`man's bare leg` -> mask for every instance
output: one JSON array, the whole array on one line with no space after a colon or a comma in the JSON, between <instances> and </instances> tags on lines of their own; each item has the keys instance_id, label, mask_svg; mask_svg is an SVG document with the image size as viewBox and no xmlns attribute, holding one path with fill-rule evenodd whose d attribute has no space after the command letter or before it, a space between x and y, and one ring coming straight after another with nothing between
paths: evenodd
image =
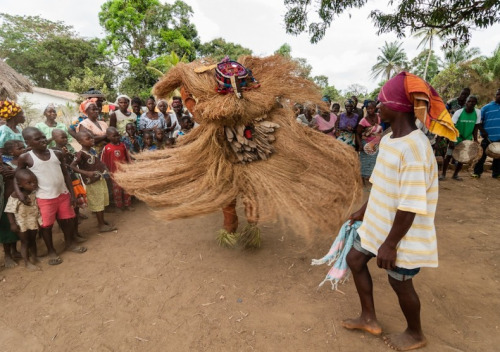
<instances>
[{"instance_id":1,"label":"man's bare leg","mask_svg":"<svg viewBox=\"0 0 500 352\"><path fill-rule=\"evenodd\" d=\"M379 335L382 333L382 329L376 318L373 296L373 285L371 276L367 266L367 264L371 257L364 254L353 248L352 248L347 256L347 262L352 272L353 277L360 300L362 310L361 315L357 318L349 319L342 321L342 326L348 329L362 330L374 335Z\"/></svg>"},{"instance_id":2,"label":"man's bare leg","mask_svg":"<svg viewBox=\"0 0 500 352\"><path fill-rule=\"evenodd\" d=\"M49 262L48 260L49 265L57 265L61 263L62 263L62 259L58 256L53 245L52 226L52 225L49 227L41 227L39 231L40 231L48 252L47 254L49 258Z\"/></svg>"},{"instance_id":3,"label":"man's bare leg","mask_svg":"<svg viewBox=\"0 0 500 352\"><path fill-rule=\"evenodd\" d=\"M425 346L427 342L421 327L420 312L420 301L413 285L412 279L404 281L399 281L389 276L389 282L396 293L398 297L399 303L407 322L407 328L403 333L397 334L391 334L385 337L384 338L386 344L393 349L399 351L406 351L420 348Z\"/></svg>"}]
</instances>

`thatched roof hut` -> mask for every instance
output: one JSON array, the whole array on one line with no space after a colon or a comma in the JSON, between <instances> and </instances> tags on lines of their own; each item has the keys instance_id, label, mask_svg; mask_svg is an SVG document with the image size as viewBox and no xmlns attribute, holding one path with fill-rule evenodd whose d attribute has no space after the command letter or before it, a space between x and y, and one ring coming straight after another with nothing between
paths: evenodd
<instances>
[{"instance_id":1,"label":"thatched roof hut","mask_svg":"<svg viewBox=\"0 0 500 352\"><path fill-rule=\"evenodd\" d=\"M7 98L15 100L18 92L32 92L32 87L30 81L25 77L20 74L13 69L6 63L2 60L0 60L0 100L3 100Z\"/></svg>"}]
</instances>

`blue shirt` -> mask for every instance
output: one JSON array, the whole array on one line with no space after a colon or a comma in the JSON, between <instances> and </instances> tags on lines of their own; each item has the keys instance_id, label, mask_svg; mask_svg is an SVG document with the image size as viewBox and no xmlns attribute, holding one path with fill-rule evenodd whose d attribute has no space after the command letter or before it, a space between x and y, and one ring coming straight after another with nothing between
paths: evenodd
<instances>
[{"instance_id":1,"label":"blue shirt","mask_svg":"<svg viewBox=\"0 0 500 352\"><path fill-rule=\"evenodd\" d=\"M481 121L485 130L488 134L488 137L491 142L496 142L500 141L500 104L493 101L481 108Z\"/></svg>"}]
</instances>

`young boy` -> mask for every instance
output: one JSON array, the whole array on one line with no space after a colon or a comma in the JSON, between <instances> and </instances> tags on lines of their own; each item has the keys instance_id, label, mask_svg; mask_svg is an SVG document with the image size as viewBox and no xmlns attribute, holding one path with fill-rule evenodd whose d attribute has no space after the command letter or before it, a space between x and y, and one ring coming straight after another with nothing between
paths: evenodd
<instances>
[{"instance_id":1,"label":"young boy","mask_svg":"<svg viewBox=\"0 0 500 352\"><path fill-rule=\"evenodd\" d=\"M26 200L24 203L19 200L15 191L10 197L4 211L8 216L11 226L11 230L17 234L21 240L21 254L27 269L32 270L41 270L35 264L37 260L36 236L38 232L39 225L42 221L36 201L36 191L38 187L38 182L36 176L32 172L27 169L23 169L18 171L15 176L19 188ZM31 261L30 263L28 251L31 255Z\"/></svg>"},{"instance_id":2,"label":"young boy","mask_svg":"<svg viewBox=\"0 0 500 352\"><path fill-rule=\"evenodd\" d=\"M96 151L92 148L94 145L94 137L89 131L81 131L77 133L76 137L82 148L77 154L70 166L73 171L82 175L84 182L86 186L88 205L89 210L95 213L98 223L99 232L108 232L116 230L116 227L109 224L104 218L104 208L109 205L109 196L106 181L103 176L107 172L106 167L97 156Z\"/></svg>"},{"instance_id":3,"label":"young boy","mask_svg":"<svg viewBox=\"0 0 500 352\"><path fill-rule=\"evenodd\" d=\"M131 160L126 147L124 143L120 141L120 135L117 129L113 127L110 127L106 130L107 138L110 142L104 148L101 157L102 161L106 166L111 175L116 172L118 163L130 163ZM111 178L114 202L116 207L121 210L128 210L133 211L134 209L131 205L131 196L112 179Z\"/></svg>"},{"instance_id":4,"label":"young boy","mask_svg":"<svg viewBox=\"0 0 500 352\"><path fill-rule=\"evenodd\" d=\"M158 128L154 130L155 142L156 145L159 150L165 149L166 144L165 131L159 128Z\"/></svg>"},{"instance_id":5,"label":"young boy","mask_svg":"<svg viewBox=\"0 0 500 352\"><path fill-rule=\"evenodd\" d=\"M139 153L142 151L143 145L142 137L137 134L137 129L134 123L127 123L126 128L126 135L122 137L122 141L125 145L130 154L134 154Z\"/></svg>"},{"instance_id":6,"label":"young boy","mask_svg":"<svg viewBox=\"0 0 500 352\"><path fill-rule=\"evenodd\" d=\"M157 146L154 143L154 136L153 131L144 131L143 134L143 146L142 151L153 151L157 150Z\"/></svg>"},{"instance_id":7,"label":"young boy","mask_svg":"<svg viewBox=\"0 0 500 352\"><path fill-rule=\"evenodd\" d=\"M177 131L175 131L173 135L175 139L179 137L179 136L183 136L187 134L194 127L194 123L189 115L185 115L181 118L180 125L181 129Z\"/></svg>"},{"instance_id":8,"label":"young boy","mask_svg":"<svg viewBox=\"0 0 500 352\"><path fill-rule=\"evenodd\" d=\"M74 159L76 151L68 141L68 135L64 130L58 129L54 129L52 132L52 139L56 146L49 149L61 151L65 160L66 166L71 180L76 203L74 207L75 215L75 240L79 243L86 241L86 238L79 234L79 218L83 218L86 219L87 217L80 213L80 209L87 206L86 192L82 184L81 179L70 167L70 165Z\"/></svg>"},{"instance_id":9,"label":"young boy","mask_svg":"<svg viewBox=\"0 0 500 352\"><path fill-rule=\"evenodd\" d=\"M49 261L49 265L56 265L62 263L62 259L57 255L53 245L52 232L52 227L57 218L64 235L66 249L76 253L84 253L87 248L76 246L75 241L74 221L75 215L72 205L75 201L71 182L62 152L54 151L47 148L47 140L44 134L36 128L32 127L28 127L23 130L23 136L27 144L32 150L23 154L19 158L17 172L26 168L33 172L37 178L38 186L36 193L37 202L42 218L42 223L40 230L48 251ZM29 201L20 190L16 182L14 182L14 186L16 194L19 200L25 204Z\"/></svg>"},{"instance_id":10,"label":"young boy","mask_svg":"<svg viewBox=\"0 0 500 352\"><path fill-rule=\"evenodd\" d=\"M379 97L381 118L391 124L392 133L387 135L381 140L377 162L370 181L373 185L368 202L359 210L350 217L352 223L357 220L364 221L358 231L358 236L347 256L347 262L352 272L362 309L360 317L343 321L343 326L348 329L358 329L377 335L382 334L382 329L376 318L373 297L373 285L367 264L370 259L377 256L377 266L387 270L390 285L396 293L402 310L407 321L407 329L401 334L386 335L385 341L392 349L400 351L412 350L425 346L427 342L421 327L419 298L413 286L413 277L419 273L421 267L437 267L438 263L436 236L434 218L438 196L438 169L429 140L423 132L416 127L415 118L430 122L429 127L432 133L436 133L455 141L458 134L442 101L432 87L416 76L403 72L388 81L382 88ZM440 119L440 124L432 124L438 115ZM426 100L420 99L425 94ZM428 107L426 101L430 102Z\"/></svg>"}]
</instances>

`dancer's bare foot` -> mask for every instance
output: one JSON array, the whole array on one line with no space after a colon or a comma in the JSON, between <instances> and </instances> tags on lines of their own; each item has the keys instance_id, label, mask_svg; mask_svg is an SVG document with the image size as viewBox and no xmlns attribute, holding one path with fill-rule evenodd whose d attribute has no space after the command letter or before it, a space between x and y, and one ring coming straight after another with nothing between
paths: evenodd
<instances>
[{"instance_id":1,"label":"dancer's bare foot","mask_svg":"<svg viewBox=\"0 0 500 352\"><path fill-rule=\"evenodd\" d=\"M387 345L392 349L398 351L405 351L417 349L424 347L428 343L424 335L416 336L411 334L407 331L404 332L397 334L392 334L384 336L384 340Z\"/></svg>"},{"instance_id":2,"label":"dancer's bare foot","mask_svg":"<svg viewBox=\"0 0 500 352\"><path fill-rule=\"evenodd\" d=\"M377 320L367 320L361 317L351 319L346 319L341 323L344 328L351 330L361 330L369 333L376 336L380 335L382 332L382 328Z\"/></svg>"},{"instance_id":3,"label":"dancer's bare foot","mask_svg":"<svg viewBox=\"0 0 500 352\"><path fill-rule=\"evenodd\" d=\"M30 262L29 261L26 265L26 269L28 269L30 271L37 271L41 270L41 268L35 265Z\"/></svg>"},{"instance_id":4,"label":"dancer's bare foot","mask_svg":"<svg viewBox=\"0 0 500 352\"><path fill-rule=\"evenodd\" d=\"M12 268L18 265L13 259L14 258L12 258L8 256L6 256L4 260L5 262L5 268Z\"/></svg>"}]
</instances>

